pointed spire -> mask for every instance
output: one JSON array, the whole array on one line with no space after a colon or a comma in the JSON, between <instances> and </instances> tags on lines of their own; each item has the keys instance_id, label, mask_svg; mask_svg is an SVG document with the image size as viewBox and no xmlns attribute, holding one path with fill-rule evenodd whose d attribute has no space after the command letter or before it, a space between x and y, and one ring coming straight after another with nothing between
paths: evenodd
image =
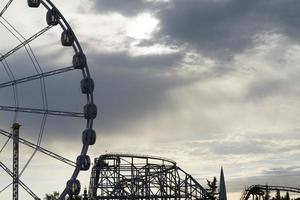
<instances>
[{"instance_id":1,"label":"pointed spire","mask_svg":"<svg viewBox=\"0 0 300 200\"><path fill-rule=\"evenodd\" d=\"M220 179L219 194L219 200L227 200L227 195L225 181L223 169L223 167L221 167Z\"/></svg>"}]
</instances>

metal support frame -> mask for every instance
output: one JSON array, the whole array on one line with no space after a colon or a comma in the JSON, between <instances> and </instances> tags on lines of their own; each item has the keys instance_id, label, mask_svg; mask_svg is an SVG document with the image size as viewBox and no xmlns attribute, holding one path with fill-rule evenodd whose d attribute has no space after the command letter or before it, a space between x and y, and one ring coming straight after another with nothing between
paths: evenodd
<instances>
[{"instance_id":1,"label":"metal support frame","mask_svg":"<svg viewBox=\"0 0 300 200\"><path fill-rule=\"evenodd\" d=\"M18 200L19 198L19 190L18 185L19 187L19 153L19 140L18 142L19 136L19 129L21 125L17 123L14 123L12 127L13 131L12 137L13 139L13 200Z\"/></svg>"},{"instance_id":2,"label":"metal support frame","mask_svg":"<svg viewBox=\"0 0 300 200\"><path fill-rule=\"evenodd\" d=\"M43 34L51 28L52 28L52 26L48 26L44 28L35 34L33 35L29 38L18 45L6 53L4 55L0 56L0 61L2 61L8 57L9 56L16 52L23 47L28 44L32 41L39 37L39 36Z\"/></svg>"},{"instance_id":3,"label":"metal support frame","mask_svg":"<svg viewBox=\"0 0 300 200\"><path fill-rule=\"evenodd\" d=\"M188 199L207 200L211 198L207 191L190 175L177 166L176 163L166 159L147 156L123 154L106 154L95 159L95 164L92 170L90 183L89 194L91 199L95 200L106 199L104 200L115 199L137 199L141 200L146 199L162 199L166 200L181 199Z\"/></svg>"},{"instance_id":4,"label":"metal support frame","mask_svg":"<svg viewBox=\"0 0 300 200\"><path fill-rule=\"evenodd\" d=\"M38 144L34 145L28 141L18 138L18 142L28 145L35 149L35 150L23 169L25 169L28 164L33 157L36 151L39 151L75 167L71 177L68 183L73 182L79 183L77 178L81 170L81 166L60 156L40 147L41 142L46 121L47 115L51 115L67 117L71 117L86 118L86 129L93 129L93 121L96 116L96 108L94 104L93 90L87 91L82 91L83 95L86 96L87 103L84 109L84 113L59 111L60 110L52 110L48 109L46 88L44 79L45 77L54 75L73 70L73 68L66 68L44 73L37 60L29 44L54 26L51 25L44 28L27 39L10 23L2 16L11 4L12 0L7 0L8 2L0 13L0 23L21 43L4 54L0 54L0 61L4 66L4 67L7 72L10 82L0 83L0 87L12 87L14 91L14 106L8 105L0 106L0 111L14 112L16 118L18 112L21 112L33 114L40 114L44 115L41 125L39 136ZM43 108L41 109L20 107L18 103L18 94L16 85L22 83L40 79L42 92ZM6 60L10 56L22 48L25 48L36 70L37 74L32 76L22 78L16 80ZM59 20L59 24L62 30L70 32L72 34L74 41L71 45L73 48L75 54L79 53L84 55L83 51L77 38L72 29L64 17L56 7L50 0L39 1L48 11L53 10L58 14ZM84 79L91 79L91 75L87 64L81 67L74 66L74 69L80 69L81 72ZM70 193L70 184L67 184L65 188L61 193L59 200L65 199L66 195L73 196ZM92 144L87 143L82 145L80 156L86 156L90 145ZM3 132L0 130L1 134L7 135L7 132ZM2 149L4 148L7 143L6 143ZM14 121L17 121L15 118Z\"/></svg>"},{"instance_id":5,"label":"metal support frame","mask_svg":"<svg viewBox=\"0 0 300 200\"><path fill-rule=\"evenodd\" d=\"M52 152L42 147L36 145L22 138L18 137L18 142L23 144L31 148L36 149L40 152L51 157L67 164L71 166L76 167L76 163L55 153ZM6 137L10 138L13 136L10 133L1 129L0 130L0 134Z\"/></svg>"},{"instance_id":6,"label":"metal support frame","mask_svg":"<svg viewBox=\"0 0 300 200\"><path fill-rule=\"evenodd\" d=\"M0 17L3 15L8 8L12 2L14 0L9 0L7 4L5 6L0 13Z\"/></svg>"},{"instance_id":7,"label":"metal support frame","mask_svg":"<svg viewBox=\"0 0 300 200\"><path fill-rule=\"evenodd\" d=\"M289 187L283 186L278 186L260 185L253 185L249 187L244 191L240 200L248 200L253 199L266 200L270 199L270 191L281 191L295 193L300 194L300 188Z\"/></svg>"},{"instance_id":8,"label":"metal support frame","mask_svg":"<svg viewBox=\"0 0 300 200\"><path fill-rule=\"evenodd\" d=\"M70 71L75 70L74 66L69 66L71 67L67 67L51 71L40 74L38 74L22 78L15 80L10 81L2 83L0 83L0 88L2 88L9 87L14 85L31 81L40 79L42 78L51 76L63 73Z\"/></svg>"},{"instance_id":9,"label":"metal support frame","mask_svg":"<svg viewBox=\"0 0 300 200\"><path fill-rule=\"evenodd\" d=\"M28 108L22 107L6 106L0 105L0 109L1 111L18 112L26 113L39 114L44 114L57 116L70 117L78 118L82 118L84 117L84 113L72 112L63 111L44 109Z\"/></svg>"},{"instance_id":10,"label":"metal support frame","mask_svg":"<svg viewBox=\"0 0 300 200\"><path fill-rule=\"evenodd\" d=\"M31 196L32 196L34 200L40 200L40 198L27 186L19 179L18 181L20 186ZM13 178L13 172L11 172L7 166L3 163L0 160L0 167L9 175Z\"/></svg>"}]
</instances>

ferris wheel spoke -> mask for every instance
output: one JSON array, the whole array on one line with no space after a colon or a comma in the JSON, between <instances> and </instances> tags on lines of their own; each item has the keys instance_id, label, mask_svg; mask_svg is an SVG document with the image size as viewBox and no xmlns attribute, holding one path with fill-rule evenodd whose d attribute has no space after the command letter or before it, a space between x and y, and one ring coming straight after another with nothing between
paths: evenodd
<instances>
[{"instance_id":1,"label":"ferris wheel spoke","mask_svg":"<svg viewBox=\"0 0 300 200\"><path fill-rule=\"evenodd\" d=\"M9 184L2 189L1 188L0 193L4 192L5 190L9 188L12 184L11 182L10 184Z\"/></svg>"},{"instance_id":2,"label":"ferris wheel spoke","mask_svg":"<svg viewBox=\"0 0 300 200\"><path fill-rule=\"evenodd\" d=\"M32 108L19 107L9 106L4 106L0 105L0 110L4 111L17 112L29 113L36 114L44 114L57 116L72 117L78 118L82 118L84 117L84 113L72 112L63 111L53 110L38 109Z\"/></svg>"},{"instance_id":3,"label":"ferris wheel spoke","mask_svg":"<svg viewBox=\"0 0 300 200\"><path fill-rule=\"evenodd\" d=\"M11 4L13 0L9 0L7 4L5 6L0 13L0 18L2 16Z\"/></svg>"},{"instance_id":4,"label":"ferris wheel spoke","mask_svg":"<svg viewBox=\"0 0 300 200\"><path fill-rule=\"evenodd\" d=\"M35 149L40 152L51 157L56 159L69 165L73 167L76 167L76 163L53 152L30 142L20 137L18 138L18 142L19 142L33 149ZM12 136L12 134L7 131L0 129L0 134L6 137L11 138Z\"/></svg>"},{"instance_id":5,"label":"ferris wheel spoke","mask_svg":"<svg viewBox=\"0 0 300 200\"><path fill-rule=\"evenodd\" d=\"M44 28L38 32L33 35L29 38L24 41L17 46L6 53L0 57L0 61L4 60L5 59L9 56L11 55L23 47L28 44L32 41L34 40L46 32L51 28L52 28L52 26L48 26Z\"/></svg>"},{"instance_id":6,"label":"ferris wheel spoke","mask_svg":"<svg viewBox=\"0 0 300 200\"><path fill-rule=\"evenodd\" d=\"M26 184L19 179L18 178L18 182L23 189L31 196L36 200L40 199ZM9 176L13 177L13 173L10 170L5 164L0 161L0 166ZM3 191L11 185L12 183L8 185L8 186L1 190L1 192Z\"/></svg>"},{"instance_id":7,"label":"ferris wheel spoke","mask_svg":"<svg viewBox=\"0 0 300 200\"><path fill-rule=\"evenodd\" d=\"M8 81L9 82L0 83L0 88L3 88L11 86L18 84L35 80L59 74L71 71L76 69L72 66L68 67L67 67L51 71L43 73L30 76L19 79Z\"/></svg>"},{"instance_id":8,"label":"ferris wheel spoke","mask_svg":"<svg viewBox=\"0 0 300 200\"><path fill-rule=\"evenodd\" d=\"M0 153L4 150L8 143L11 138L10 136L5 142L0 151Z\"/></svg>"},{"instance_id":9,"label":"ferris wheel spoke","mask_svg":"<svg viewBox=\"0 0 300 200\"><path fill-rule=\"evenodd\" d=\"M18 31L16 27L5 18L1 16L0 17L5 22L4 24L1 20L0 23L1 24L2 24L8 32L14 36L18 41L22 43L22 42L26 40L26 39L20 31ZM28 47L25 46L25 49L28 55L29 56L31 61L35 68L38 73L43 73L43 70L42 70L32 49L30 43L27 44Z\"/></svg>"}]
</instances>

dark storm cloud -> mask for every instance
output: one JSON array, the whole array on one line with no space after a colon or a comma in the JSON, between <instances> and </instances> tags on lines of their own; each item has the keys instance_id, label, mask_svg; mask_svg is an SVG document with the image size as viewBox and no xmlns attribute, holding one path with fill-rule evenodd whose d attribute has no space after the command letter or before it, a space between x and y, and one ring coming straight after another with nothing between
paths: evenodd
<instances>
[{"instance_id":1,"label":"dark storm cloud","mask_svg":"<svg viewBox=\"0 0 300 200\"><path fill-rule=\"evenodd\" d=\"M186 45L191 46L199 50L203 53L208 55L217 53L219 57L224 54L229 54L241 51L245 48L252 44L252 35L264 27L261 23L257 23L257 16L253 15L252 11L257 3L257 0L251 1L205 1L189 0L189 3L177 0L172 2L173 6L161 11L158 15L160 22L160 31L157 33L157 37L163 38L165 42L177 45Z\"/></svg>"},{"instance_id":2,"label":"dark storm cloud","mask_svg":"<svg viewBox=\"0 0 300 200\"><path fill-rule=\"evenodd\" d=\"M299 15L300 2L295 0L282 1L278 0L273 1L259 0L244 1L236 0L219 1L201 0L189 0L188 2L179 0L172 1L173 6L161 11L158 15L161 27L156 36L165 38L166 42L191 45L192 46L208 56L215 54L219 56L239 53L245 49L253 47L253 41L255 36L265 31L280 33L292 37L299 33Z\"/></svg>"},{"instance_id":3,"label":"dark storm cloud","mask_svg":"<svg viewBox=\"0 0 300 200\"><path fill-rule=\"evenodd\" d=\"M149 70L162 70L166 71L172 68L178 67L183 57L183 54L179 53L161 54L155 54L136 56L132 56L125 52L121 52L123 53L104 53L95 55L91 55L89 59L93 62L93 65L101 67L109 67L122 69L122 68L134 70L148 69Z\"/></svg>"},{"instance_id":4,"label":"dark storm cloud","mask_svg":"<svg viewBox=\"0 0 300 200\"><path fill-rule=\"evenodd\" d=\"M153 11L153 9L157 9L163 3L159 2L154 2L143 0L97 0L93 2L95 7L95 9L101 13L116 12L118 12L123 15L128 16L134 16L142 12L147 11Z\"/></svg>"},{"instance_id":5,"label":"dark storm cloud","mask_svg":"<svg viewBox=\"0 0 300 200\"><path fill-rule=\"evenodd\" d=\"M99 105L100 117L100 124L98 129L104 132L122 132L122 126L133 126L136 121L141 119L146 115L151 115L155 116L156 113L167 112L173 111L173 106L167 94L168 91L177 87L191 83L193 79L186 79L174 76L166 76L164 73L172 72L176 63L181 59L181 54L156 55L152 55L133 57L125 53L104 54L90 55L89 57L90 65L95 67L93 69L93 74L97 87L95 97Z\"/></svg>"},{"instance_id":6,"label":"dark storm cloud","mask_svg":"<svg viewBox=\"0 0 300 200\"><path fill-rule=\"evenodd\" d=\"M190 0L186 1L178 0L174 0L159 6L156 16L160 21L160 27L152 41L153 43L162 42L169 45L186 46L194 48L200 51L204 55L221 59L231 58L234 54L239 53L248 48L253 47L256 36L262 33L278 33L283 34L299 42L298 36L300 24L299 19L300 15L299 11L300 7L300 2L296 0L288 0L284 1L280 0L269 1L265 0L253 0L249 1L233 0L218 1L204 0ZM126 15L131 15L143 12L147 9L151 12L153 3L145 2L140 0L128 1L121 1L97 0L95 8L100 12L107 11L114 11Z\"/></svg>"},{"instance_id":7,"label":"dark storm cloud","mask_svg":"<svg viewBox=\"0 0 300 200\"><path fill-rule=\"evenodd\" d=\"M140 0L122 0L124 1L116 0L104 0L100 1L94 1L96 9L98 9L100 13L105 12L114 12L112 11L119 12L125 15L135 15L140 12L144 10L147 6L147 3L144 2Z\"/></svg>"},{"instance_id":8,"label":"dark storm cloud","mask_svg":"<svg viewBox=\"0 0 300 200\"><path fill-rule=\"evenodd\" d=\"M150 40L145 40L140 43L140 46L150 46L154 44L161 43L177 48L185 47L188 49L183 52L188 52L191 48L208 57L221 61L219 66L214 68L215 72L212 75L223 75L235 70L236 67L229 67L230 63L224 63L225 60L232 60L233 56L255 46L257 39L264 40L260 35L265 34L268 36L274 33L282 34L291 40L297 43L299 42L300 23L299 19L300 2L296 0L275 0L271 1L265 0L253 0L249 1L233 0L190 0L186 1L178 0L173 0L166 3L159 3L161 6L152 6L156 3L139 0L129 1L122 1L96 0L94 9L100 12L117 12L127 16L133 16L143 12L153 12L159 21L159 27ZM278 78L274 77L257 79L249 85L245 99L250 100L273 96L298 95L299 91L296 86L299 79L295 74L293 78ZM115 55L114 57L120 56L115 62L119 60L123 62L130 63L134 66L140 58L136 58L131 60L126 60L123 54ZM271 55L275 59L280 58L283 50ZM108 61L111 58L103 59Z\"/></svg>"},{"instance_id":9,"label":"dark storm cloud","mask_svg":"<svg viewBox=\"0 0 300 200\"><path fill-rule=\"evenodd\" d=\"M137 0L122 1L108 0L98 0L94 2L99 12L119 12L130 17L146 10L158 9L158 5L162 5L156 15L160 22L160 28L154 36L154 41L164 42L168 44L188 45L208 55L212 55L219 52L223 55L224 51L230 54L239 52L253 45L253 36L265 30L277 31L292 37L297 29L297 21L293 19L298 15L299 2L288 0L284 3L278 0L271 1L239 1L235 0L227 1L190 0L186 1L174 0L167 3L156 3ZM178 53L161 55L131 56L126 53L104 53L106 54L88 55L91 66L92 75L96 83L95 98L99 108L99 117L97 121L99 127L108 132L114 132L118 126L121 130L122 125L131 123L145 115L171 110L173 105L166 95L169 90L191 83L192 79L184 79L174 76L166 76L162 74L171 72L178 66L183 58L183 53ZM56 90L62 85L78 89L78 94L80 77L66 75L71 83L66 83L64 79L49 80L49 90L62 99L66 99L66 103L59 101L49 94L50 104L54 102L63 105L67 104L81 111L81 103L72 100L77 98L68 91ZM239 148L233 149L225 148L227 153L238 152ZM64 128L64 124L57 124L56 129L60 130ZM49 59L44 58L41 63L49 63ZM252 151L257 153L264 150L259 148ZM260 93L254 86L254 92L265 94L264 90ZM217 148L213 150L217 153L221 151ZM219 73L224 74L221 66ZM271 91L266 85L266 90ZM26 99L30 100L30 94Z\"/></svg>"},{"instance_id":10,"label":"dark storm cloud","mask_svg":"<svg viewBox=\"0 0 300 200\"><path fill-rule=\"evenodd\" d=\"M180 86L191 83L194 79L171 76L167 76L166 73L172 73L181 60L183 55L179 53L160 55L131 56L126 53L106 53L102 54L88 54L91 73L92 77L95 81L96 86L94 99L99 108L99 114L95 122L98 132L107 133L122 133L125 127L129 126L134 126L134 122L143 118L144 116L153 115L164 111L169 112L174 109L172 104L167 94L168 91ZM82 78L80 71L75 71L46 78L49 109L67 111L82 112L83 107L86 102L80 91L80 81ZM63 138L67 138L75 133L81 132L85 128L84 120L50 116L47 121L46 132L51 132L48 139ZM21 84L19 86L20 107L26 107L41 108L42 106L40 87L40 82L37 80L32 82ZM17 73L19 77L35 74L34 68L28 72L28 69L33 67L30 62L24 62L27 58L27 54L21 54L12 57L9 61L12 67ZM19 119L24 122L23 130L27 138L35 138L38 132L41 116L40 115L33 117L27 114L22 114ZM55 66L55 60L60 59L59 55L53 61L49 61L48 56L38 55L40 62L50 66ZM44 72L54 70L43 65ZM5 117L5 112L1 116ZM68 131L63 131L67 127ZM6 127L9 129L10 124Z\"/></svg>"}]
</instances>

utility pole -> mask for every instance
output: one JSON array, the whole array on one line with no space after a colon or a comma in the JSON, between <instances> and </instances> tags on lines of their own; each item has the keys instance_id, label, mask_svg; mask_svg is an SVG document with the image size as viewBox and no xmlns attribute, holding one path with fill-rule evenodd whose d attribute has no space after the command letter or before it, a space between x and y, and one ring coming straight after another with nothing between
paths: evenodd
<instances>
[{"instance_id":1,"label":"utility pole","mask_svg":"<svg viewBox=\"0 0 300 200\"><path fill-rule=\"evenodd\" d=\"M19 195L19 191L18 187L19 183L19 146L19 130L21 125L17 123L14 123L12 127L13 131L12 137L13 139L13 200L18 200Z\"/></svg>"}]
</instances>

